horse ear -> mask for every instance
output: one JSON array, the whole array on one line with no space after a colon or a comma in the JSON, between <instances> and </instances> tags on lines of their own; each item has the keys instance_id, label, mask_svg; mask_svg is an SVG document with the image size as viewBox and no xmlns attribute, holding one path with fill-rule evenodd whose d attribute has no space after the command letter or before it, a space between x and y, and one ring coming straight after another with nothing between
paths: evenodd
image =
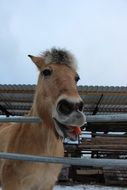
<instances>
[{"instance_id":1,"label":"horse ear","mask_svg":"<svg viewBox=\"0 0 127 190\"><path fill-rule=\"evenodd\" d=\"M34 63L35 63L39 70L43 67L44 63L44 61L42 57L37 57L32 55L28 55L28 58L29 56Z\"/></svg>"}]
</instances>

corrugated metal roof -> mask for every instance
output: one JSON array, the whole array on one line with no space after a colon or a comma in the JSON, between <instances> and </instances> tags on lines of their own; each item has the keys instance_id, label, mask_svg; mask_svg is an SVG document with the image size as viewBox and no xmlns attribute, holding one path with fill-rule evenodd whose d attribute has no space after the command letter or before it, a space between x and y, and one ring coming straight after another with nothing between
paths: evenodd
<instances>
[{"instance_id":1,"label":"corrugated metal roof","mask_svg":"<svg viewBox=\"0 0 127 190\"><path fill-rule=\"evenodd\" d=\"M111 86L79 86L78 89L79 93L83 99L84 101L84 110L85 114L89 115L98 114L108 114L123 113L127 113L127 87L121 87L115 86L117 87ZM13 115L22 115L27 114L31 107L35 90L36 86L34 85L0 85L0 115L5 114L6 111Z\"/></svg>"}]
</instances>

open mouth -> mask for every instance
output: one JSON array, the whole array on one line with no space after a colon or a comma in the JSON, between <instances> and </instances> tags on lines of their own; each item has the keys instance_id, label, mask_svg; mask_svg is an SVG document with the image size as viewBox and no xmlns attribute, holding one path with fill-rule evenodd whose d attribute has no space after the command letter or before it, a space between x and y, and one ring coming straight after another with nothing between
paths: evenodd
<instances>
[{"instance_id":1,"label":"open mouth","mask_svg":"<svg viewBox=\"0 0 127 190\"><path fill-rule=\"evenodd\" d=\"M81 130L80 127L74 126L68 126L61 123L57 120L54 118L55 126L57 133L63 138L67 138L73 141L76 141L79 134L81 134Z\"/></svg>"}]
</instances>

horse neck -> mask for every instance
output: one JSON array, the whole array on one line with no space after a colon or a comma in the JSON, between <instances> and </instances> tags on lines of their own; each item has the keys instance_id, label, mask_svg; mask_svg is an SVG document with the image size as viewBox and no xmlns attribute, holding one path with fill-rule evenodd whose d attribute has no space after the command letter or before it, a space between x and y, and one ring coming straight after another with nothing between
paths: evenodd
<instances>
[{"instance_id":1,"label":"horse neck","mask_svg":"<svg viewBox=\"0 0 127 190\"><path fill-rule=\"evenodd\" d=\"M61 140L56 134L54 129L54 125L52 121L45 122L45 120L41 120L43 121L40 123L35 124L31 124L31 129L35 135L36 134L38 137L38 139L42 145L42 148L46 155L63 156L63 144ZM33 105L29 113L29 116L38 116L37 112Z\"/></svg>"}]
</instances>

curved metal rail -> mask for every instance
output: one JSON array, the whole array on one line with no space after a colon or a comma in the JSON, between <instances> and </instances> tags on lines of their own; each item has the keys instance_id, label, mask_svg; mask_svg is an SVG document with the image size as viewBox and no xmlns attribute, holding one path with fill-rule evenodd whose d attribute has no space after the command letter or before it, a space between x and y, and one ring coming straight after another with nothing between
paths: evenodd
<instances>
[{"instance_id":1,"label":"curved metal rail","mask_svg":"<svg viewBox=\"0 0 127 190\"><path fill-rule=\"evenodd\" d=\"M72 158L64 157L55 157L39 156L29 155L23 154L9 153L0 152L0 159L8 159L13 160L26 161L40 163L52 163L59 164L70 165L85 166L102 167L119 167L123 168L127 167L127 160L117 159L94 159L88 158L78 158L70 157Z\"/></svg>"},{"instance_id":2,"label":"curved metal rail","mask_svg":"<svg viewBox=\"0 0 127 190\"><path fill-rule=\"evenodd\" d=\"M112 115L87 115L86 117L86 121L90 123L106 122L127 122L127 114L116 114ZM2 122L6 123L4 122L18 122L23 123L21 122L34 123L41 122L41 119L37 117L30 117L26 116L28 117L23 116L23 117L18 116L8 117L2 117L1 115L0 119L0 123Z\"/></svg>"}]
</instances>

